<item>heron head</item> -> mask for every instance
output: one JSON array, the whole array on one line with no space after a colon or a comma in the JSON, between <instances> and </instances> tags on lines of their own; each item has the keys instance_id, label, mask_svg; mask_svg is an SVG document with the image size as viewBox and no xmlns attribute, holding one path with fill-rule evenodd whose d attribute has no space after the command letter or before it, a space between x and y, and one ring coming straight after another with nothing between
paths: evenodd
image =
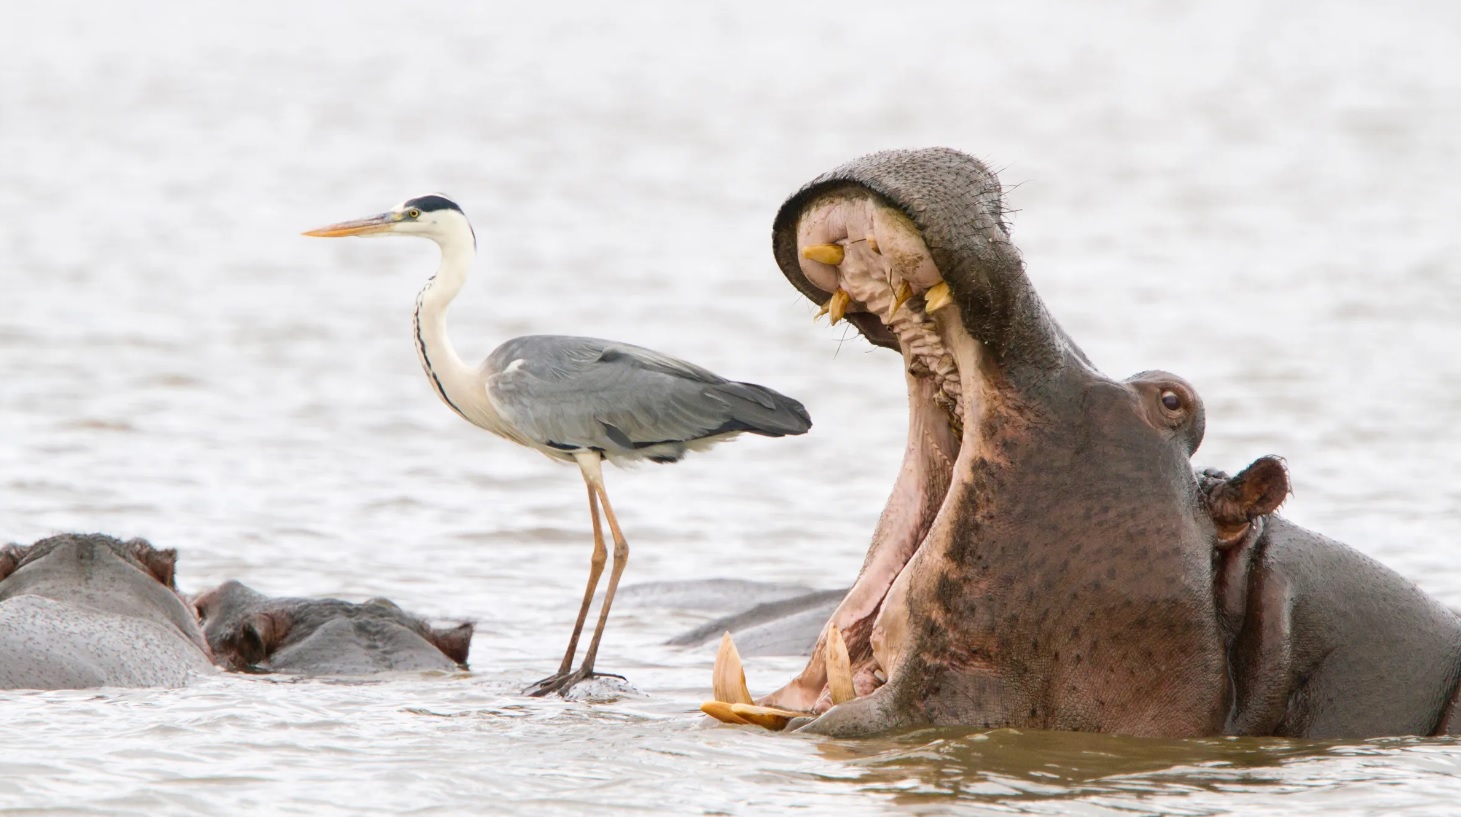
<instances>
[{"instance_id":1,"label":"heron head","mask_svg":"<svg viewBox=\"0 0 1461 817\"><path fill-rule=\"evenodd\" d=\"M457 238L467 236L475 246L475 235L462 209L453 201L439 194L429 194L405 200L386 212L364 218L339 223L308 231L303 235L318 237L341 237L354 236L369 237L394 234L419 236L431 239L444 246Z\"/></svg>"}]
</instances>

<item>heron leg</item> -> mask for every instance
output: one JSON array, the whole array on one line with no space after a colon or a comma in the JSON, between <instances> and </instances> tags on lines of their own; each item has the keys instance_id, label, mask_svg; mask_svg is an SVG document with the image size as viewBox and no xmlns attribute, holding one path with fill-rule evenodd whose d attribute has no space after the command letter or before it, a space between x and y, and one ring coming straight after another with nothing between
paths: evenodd
<instances>
[{"instance_id":1,"label":"heron leg","mask_svg":"<svg viewBox=\"0 0 1461 817\"><path fill-rule=\"evenodd\" d=\"M592 483L597 490L615 544L614 555L614 562L597 624L582 665L576 674L583 677L591 677L598 649L620 578L627 564L629 553L628 544L618 524L602 481L601 475Z\"/></svg>"},{"instance_id":2,"label":"heron leg","mask_svg":"<svg viewBox=\"0 0 1461 817\"><path fill-rule=\"evenodd\" d=\"M600 578L607 559L607 551L604 541L599 511L598 495L593 485L585 476L593 532L594 544L589 575L580 609L565 653L557 675L567 675L572 667L581 633L584 625Z\"/></svg>"},{"instance_id":3,"label":"heron leg","mask_svg":"<svg viewBox=\"0 0 1461 817\"><path fill-rule=\"evenodd\" d=\"M581 633L607 558L607 554L599 511L599 498L602 487L601 461L597 454L585 454L577 457L587 490L594 537L594 545L589 576L578 616L560 667L554 675L539 681L524 690L524 694L535 697L566 690L579 681L591 675L592 660L585 658L590 671L575 673L571 671ZM590 655L597 650L597 634L602 627L606 612L601 614ZM617 522L611 522L612 529L617 531ZM612 597L612 590L605 603L606 607ZM618 551L617 542L619 537L616 533L616 555Z\"/></svg>"}]
</instances>

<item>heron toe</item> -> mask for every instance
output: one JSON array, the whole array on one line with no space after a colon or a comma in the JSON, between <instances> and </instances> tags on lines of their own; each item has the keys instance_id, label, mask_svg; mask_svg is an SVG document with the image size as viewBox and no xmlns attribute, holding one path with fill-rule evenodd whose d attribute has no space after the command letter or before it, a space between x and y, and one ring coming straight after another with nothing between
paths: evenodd
<instances>
[{"instance_id":1,"label":"heron toe","mask_svg":"<svg viewBox=\"0 0 1461 817\"><path fill-rule=\"evenodd\" d=\"M575 686L594 679L603 678L614 678L627 684L627 680L621 675L610 673L602 673L581 668L569 673L559 673L539 681L524 689L523 694L530 697L545 697L551 694L556 694L566 697Z\"/></svg>"}]
</instances>

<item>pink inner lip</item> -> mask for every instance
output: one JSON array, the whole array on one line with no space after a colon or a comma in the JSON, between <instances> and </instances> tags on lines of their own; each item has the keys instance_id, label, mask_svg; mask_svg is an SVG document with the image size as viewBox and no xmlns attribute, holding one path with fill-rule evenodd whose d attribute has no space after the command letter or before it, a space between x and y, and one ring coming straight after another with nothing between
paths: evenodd
<instances>
[{"instance_id":1,"label":"pink inner lip","mask_svg":"<svg viewBox=\"0 0 1461 817\"><path fill-rule=\"evenodd\" d=\"M832 243L844 249L842 262L835 266L804 258L801 264L808 280L829 293L840 288L852 295L849 310L871 312L896 335L904 358L909 395L909 434L902 466L889 500L877 524L859 578L828 622L841 630L852 663L854 687L859 697L880 687L897 667L882 667L874 651L887 658L898 654L901 627L882 627L882 614L890 592L933 528L953 482L954 463L960 454L965 429L973 430L972 411L979 399L959 366L977 367L979 345L964 333L953 308L943 308L933 318L925 313L922 293L941 281L920 235L908 220L866 193L843 193L809 204L798 226L800 247ZM820 713L831 706L823 651L827 637L825 628L806 667L795 680L761 700L761 704L790 710ZM905 280L916 294L897 307L894 295ZM946 339L956 338L952 349Z\"/></svg>"}]
</instances>

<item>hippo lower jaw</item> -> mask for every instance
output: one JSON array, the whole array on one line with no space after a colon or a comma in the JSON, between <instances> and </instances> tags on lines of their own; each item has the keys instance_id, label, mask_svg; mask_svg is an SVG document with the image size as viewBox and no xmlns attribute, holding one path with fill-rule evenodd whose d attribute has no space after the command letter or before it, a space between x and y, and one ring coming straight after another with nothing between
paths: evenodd
<instances>
[{"instance_id":1,"label":"hippo lower jaw","mask_svg":"<svg viewBox=\"0 0 1461 817\"><path fill-rule=\"evenodd\" d=\"M987 349L966 331L921 235L908 217L862 188L851 187L824 194L807 205L799 222L797 239L807 279L826 294L833 322L845 316L865 333L901 350L909 396L909 431L904 461L890 498L880 518L860 576L828 622L805 669L790 684L758 701L759 706L817 716L834 707L833 687L852 688L856 700L876 695L899 665L908 638L906 593L924 542L946 534L954 509L946 507L972 471L975 458L991 459L980 435L980 411L996 394L984 381L1000 375ZM845 641L851 679L829 677L829 641ZM720 665L727 653L723 649L716 677L739 675L739 658L733 667ZM876 702L858 700L854 710Z\"/></svg>"}]
</instances>

